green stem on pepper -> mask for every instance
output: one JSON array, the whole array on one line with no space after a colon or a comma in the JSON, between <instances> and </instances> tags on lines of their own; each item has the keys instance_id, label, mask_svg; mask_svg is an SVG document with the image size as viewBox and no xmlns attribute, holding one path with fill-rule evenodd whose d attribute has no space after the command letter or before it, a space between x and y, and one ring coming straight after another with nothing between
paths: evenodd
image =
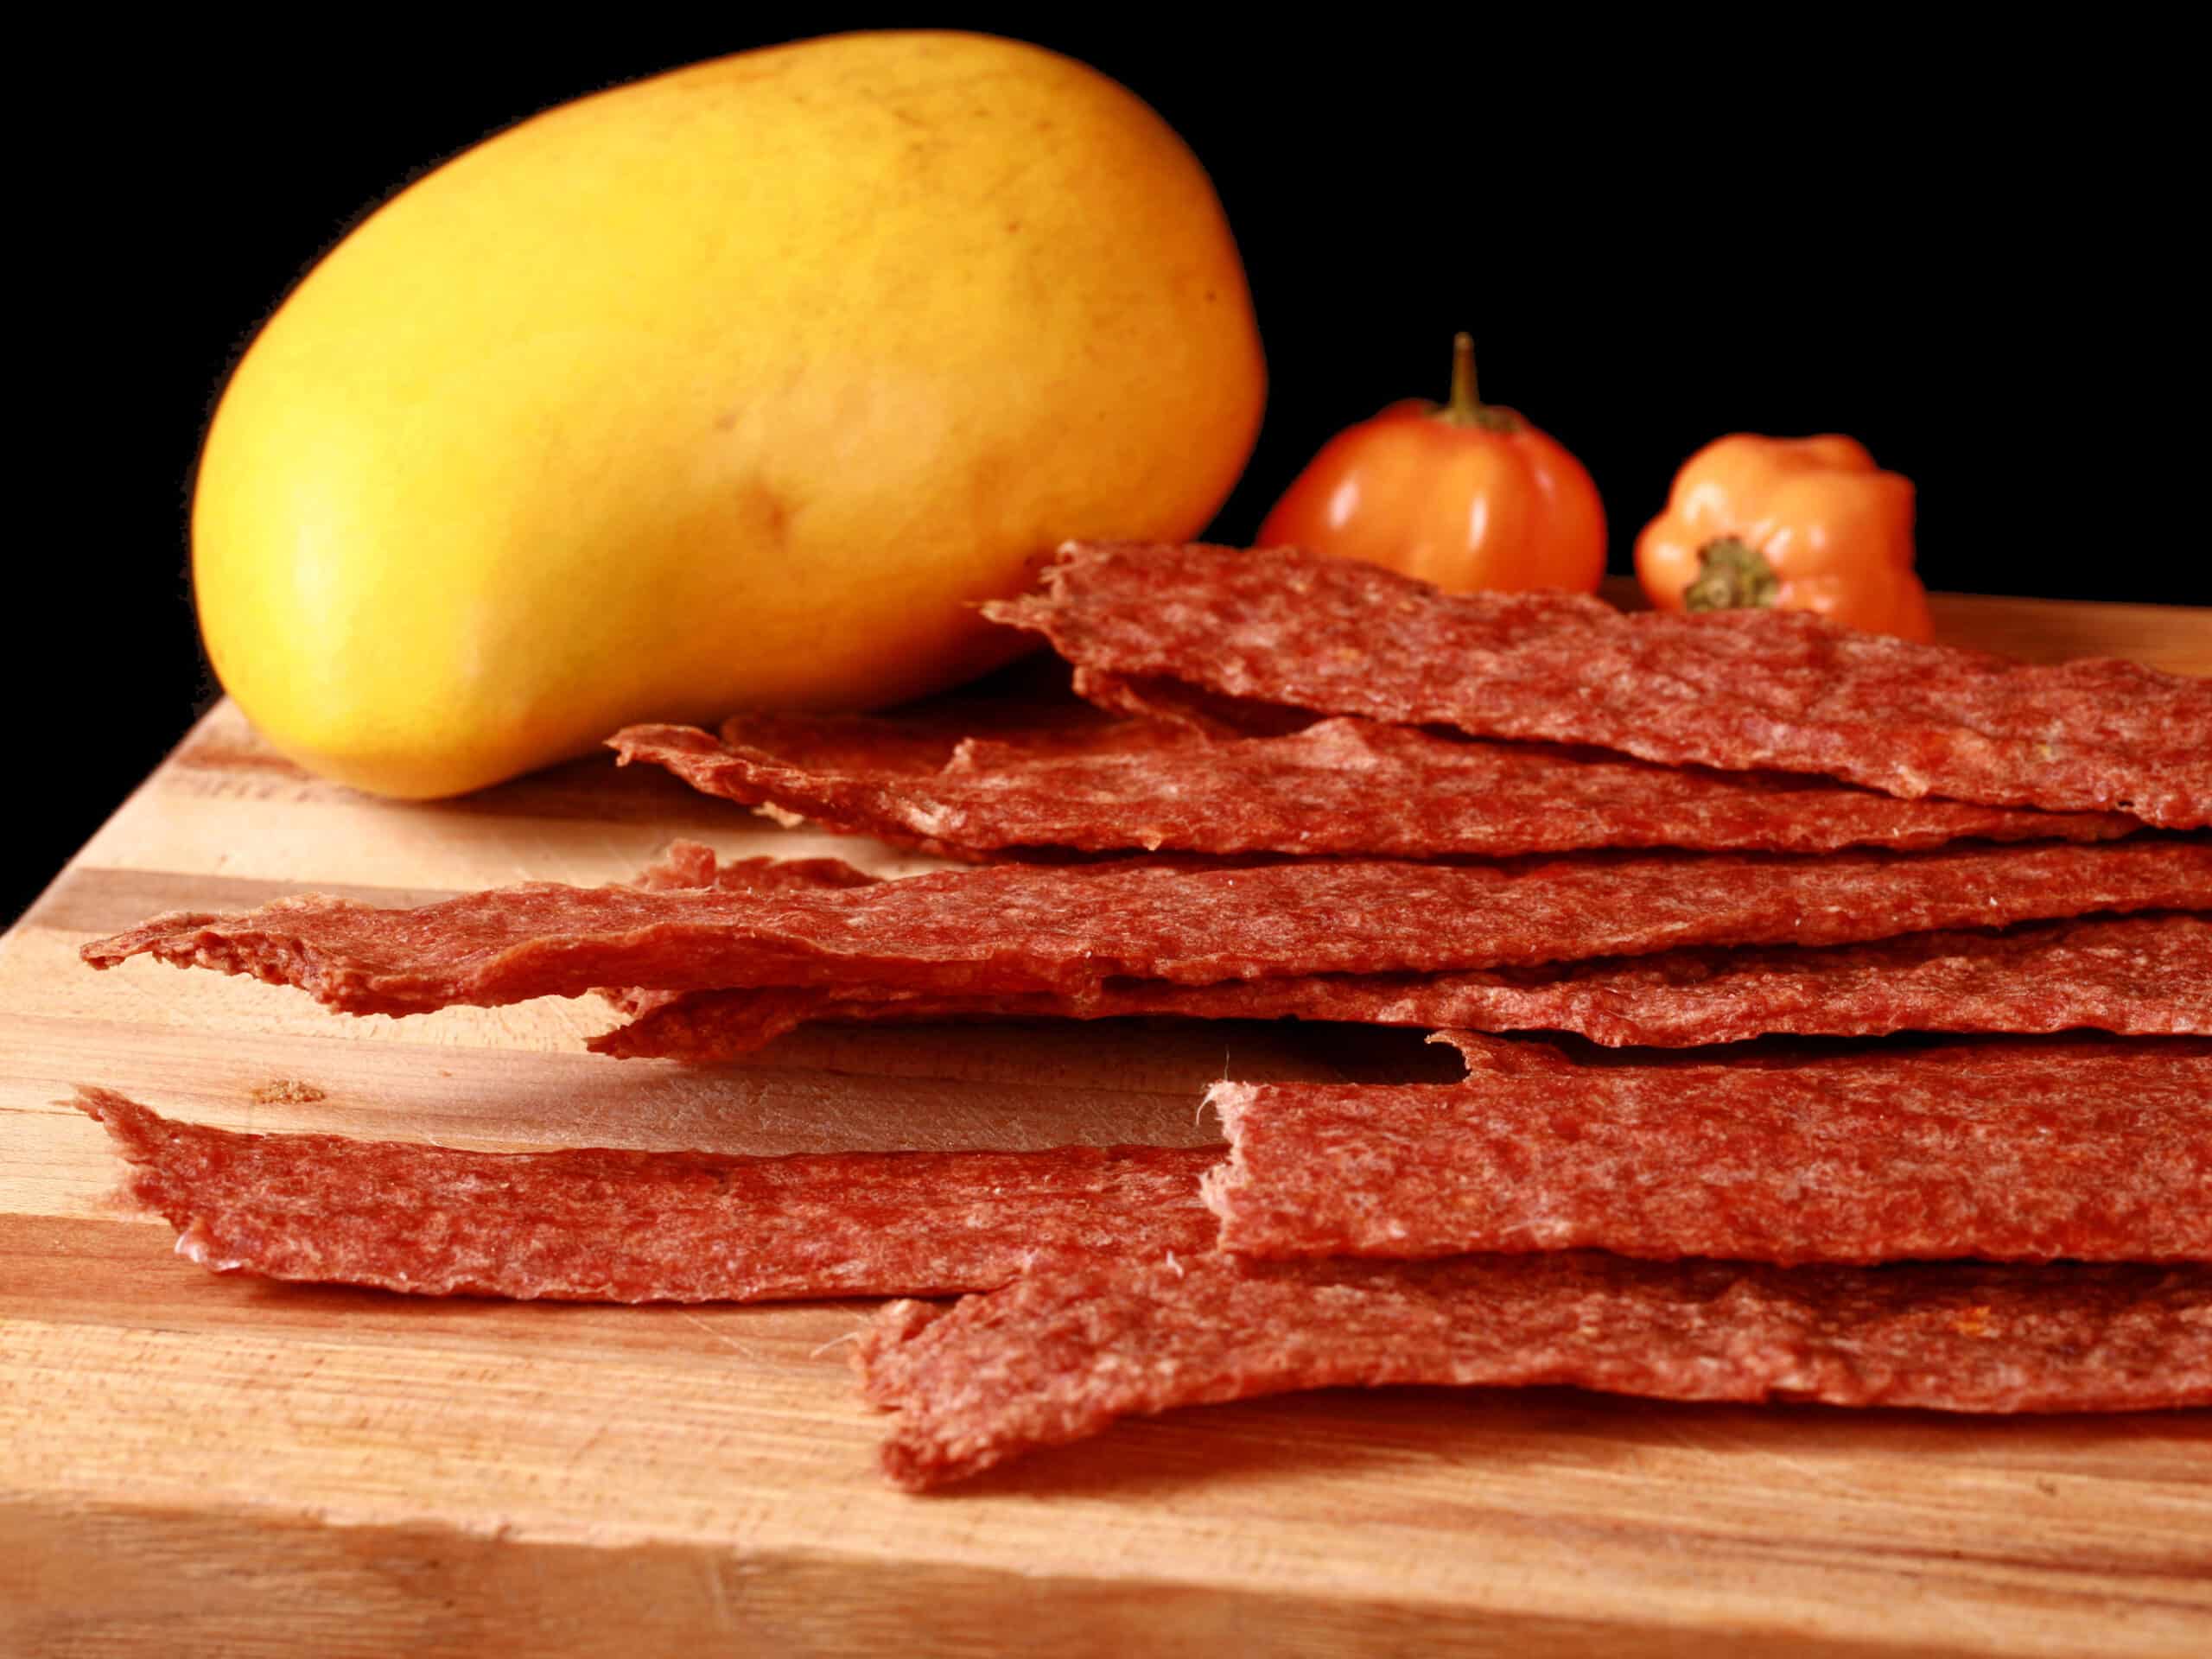
<instances>
[{"instance_id":1,"label":"green stem on pepper","mask_svg":"<svg viewBox=\"0 0 2212 1659\"><path fill-rule=\"evenodd\" d=\"M1700 574L1683 588L1682 598L1686 610L1694 613L1736 608L1771 607L1779 588L1779 578L1765 557L1741 538L1726 536L1708 543L1700 550Z\"/></svg>"},{"instance_id":2,"label":"green stem on pepper","mask_svg":"<svg viewBox=\"0 0 2212 1659\"><path fill-rule=\"evenodd\" d=\"M1463 331L1455 335L1452 372L1449 401L1435 409L1433 417L1452 426L1477 426L1491 431L1509 432L1519 429L1520 421L1511 411L1481 404L1478 393L1472 338Z\"/></svg>"}]
</instances>

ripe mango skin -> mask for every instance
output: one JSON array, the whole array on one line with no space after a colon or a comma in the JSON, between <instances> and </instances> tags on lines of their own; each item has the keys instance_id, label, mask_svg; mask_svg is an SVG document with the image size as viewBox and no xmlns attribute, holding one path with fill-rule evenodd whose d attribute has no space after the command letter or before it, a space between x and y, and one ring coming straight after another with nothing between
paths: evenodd
<instances>
[{"instance_id":1,"label":"ripe mango skin","mask_svg":"<svg viewBox=\"0 0 2212 1659\"><path fill-rule=\"evenodd\" d=\"M713 60L554 109L470 149L384 205L313 270L251 345L221 399L204 447L192 506L194 585L205 641L221 683L275 747L318 773L397 798L452 795L588 750L620 725L645 718L709 721L741 708L866 709L927 693L1003 660L1025 642L977 619L972 602L1024 587L1026 562L1067 537L1188 539L1217 511L1250 453L1264 398L1264 365L1241 263L1211 182L1178 137L1134 95L1080 64L995 37L921 31L837 36Z\"/></svg>"}]
</instances>

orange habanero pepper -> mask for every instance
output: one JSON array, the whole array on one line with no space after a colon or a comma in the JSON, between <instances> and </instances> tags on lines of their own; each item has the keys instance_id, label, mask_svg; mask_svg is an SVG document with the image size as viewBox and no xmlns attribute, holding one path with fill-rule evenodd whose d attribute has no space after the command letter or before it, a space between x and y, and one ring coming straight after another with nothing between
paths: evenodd
<instances>
[{"instance_id":1,"label":"orange habanero pepper","mask_svg":"<svg viewBox=\"0 0 2212 1659\"><path fill-rule=\"evenodd\" d=\"M1914 486L1906 477L1878 469L1866 448L1853 438L1832 435L1791 440L1738 435L1720 438L1690 457L1675 477L1666 510L1646 527L1637 542L1636 562L1642 585L1655 607L1673 611L1770 607L1816 611L1854 629L1926 641L1934 632L1925 590L1914 571Z\"/></svg>"},{"instance_id":2,"label":"orange habanero pepper","mask_svg":"<svg viewBox=\"0 0 2212 1659\"><path fill-rule=\"evenodd\" d=\"M1481 403L1477 394L1471 338L1463 333L1455 338L1451 399L1446 404L1402 401L1334 436L1300 474L1264 522L1257 539L1262 546L1296 545L1309 551L1370 563L1430 582L1447 592L1548 588L1593 590L1604 571L1606 542L1603 505L1589 473L1567 449L1511 410Z\"/></svg>"}]
</instances>

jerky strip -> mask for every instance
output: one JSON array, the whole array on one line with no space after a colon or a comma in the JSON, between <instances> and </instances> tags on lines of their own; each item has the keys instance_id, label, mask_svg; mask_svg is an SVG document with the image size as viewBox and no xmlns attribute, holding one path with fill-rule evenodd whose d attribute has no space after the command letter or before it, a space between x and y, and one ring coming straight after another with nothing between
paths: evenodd
<instances>
[{"instance_id":1,"label":"jerky strip","mask_svg":"<svg viewBox=\"0 0 2212 1659\"><path fill-rule=\"evenodd\" d=\"M179 1229L178 1252L216 1272L243 1270L281 1280L356 1284L412 1294L635 1303L766 1300L893 1294L931 1295L995 1287L1057 1253L1147 1260L1210 1250L1216 1224L1197 1200L1198 1173L1219 1154L1212 1149L1065 1147L1041 1152L849 1154L760 1158L591 1148L505 1154L314 1134L246 1135L168 1120L111 1090L79 1087L77 1104L104 1124L134 1170L130 1193Z\"/></svg>"},{"instance_id":2,"label":"jerky strip","mask_svg":"<svg viewBox=\"0 0 2212 1659\"><path fill-rule=\"evenodd\" d=\"M409 1014L454 1004L494 1005L614 985L662 990L855 983L956 994L1076 990L1122 976L1188 984L1324 973L1429 971L1627 955L1715 944L1836 944L1951 927L2128 910L2212 908L2212 843L2129 839L2107 843L1994 848L1969 844L1912 855L1858 849L1803 861L1745 854L1631 854L1467 866L1329 860L1192 868L1154 864L982 867L833 890L806 888L766 893L528 884L396 911L321 896L284 899L246 914L174 913L83 948L85 960L104 969L140 954L299 986L341 1012Z\"/></svg>"},{"instance_id":3,"label":"jerky strip","mask_svg":"<svg viewBox=\"0 0 2212 1659\"><path fill-rule=\"evenodd\" d=\"M1449 1033L1472 1058L1467 1078L1452 1086L1217 1084L1208 1096L1231 1141L1232 1156L1205 1184L1227 1250L1269 1257L1345 1255L1408 1257L1593 1248L1639 1257L1868 1263L1904 1260L2210 1262L2212 1245L2212 1042L1999 1043L1825 1053L1789 1064L1557 1064L1532 1078L1518 1043Z\"/></svg>"},{"instance_id":4,"label":"jerky strip","mask_svg":"<svg viewBox=\"0 0 2212 1659\"><path fill-rule=\"evenodd\" d=\"M710 848L696 842L677 840L634 880L632 885L649 891L671 891L686 888L720 887L728 891L765 893L871 886L880 878L836 858L779 859L760 857L721 861ZM596 992L628 1016L642 1016L675 1001L683 993L628 988L600 987Z\"/></svg>"},{"instance_id":5,"label":"jerky strip","mask_svg":"<svg viewBox=\"0 0 2212 1659\"><path fill-rule=\"evenodd\" d=\"M2120 811L2170 829L2212 825L2212 684L2109 659L2027 666L1979 652L1852 632L1808 613L1764 610L1624 615L1593 598L1558 593L1453 594L1371 566L1287 550L1070 544L1046 575L1046 592L985 607L993 619L1042 632L1078 670L1077 690L1157 714L1180 686L1263 705L1402 723L1448 725L1482 736L1593 744L1662 763L1820 773L1910 799L1930 794L1996 805Z\"/></svg>"},{"instance_id":6,"label":"jerky strip","mask_svg":"<svg viewBox=\"0 0 2212 1659\"><path fill-rule=\"evenodd\" d=\"M1719 773L1535 746L1478 742L1356 720L1329 719L1289 736L1223 741L1152 721L1123 721L1077 728L1053 714L1034 732L998 740L957 736L927 714L906 718L741 716L726 723L720 740L696 728L658 725L627 728L608 741L622 760L658 763L699 789L771 813L963 857L1038 848L1393 855L1508 855L1610 847L1818 852L1860 844L1916 849L1957 839L2111 838L2139 826L2120 814L2055 814L1933 800L1911 802L1827 781L1777 773Z\"/></svg>"},{"instance_id":7,"label":"jerky strip","mask_svg":"<svg viewBox=\"0 0 2212 1659\"><path fill-rule=\"evenodd\" d=\"M1423 975L1314 976L1192 986L1121 980L1076 993L954 996L823 987L695 992L623 1004L636 1019L590 1041L594 1051L625 1058L673 1058L702 1064L747 1054L800 1025L816 1022L1144 1016L1301 1020L1487 1031L1569 1031L1605 1046L1682 1046L1741 1041L1768 1033L1866 1037L1904 1031L2041 1033L2087 1027L2133 1035L2212 1035L2212 917L2172 913L2026 924L2004 932L1936 931L1858 945L1674 950L1643 957Z\"/></svg>"},{"instance_id":8,"label":"jerky strip","mask_svg":"<svg viewBox=\"0 0 2212 1659\"><path fill-rule=\"evenodd\" d=\"M1094 1436L1119 1417L1294 1391L1352 1385L1570 1385L1615 1393L1689 1401L1787 1401L1994 1413L2136 1410L2212 1403L2212 1270L2136 1266L2031 1268L1964 1265L1785 1268L1703 1262L1653 1263L1580 1253L1531 1256L1472 1256L1427 1263L1249 1263L1218 1255L1172 1263L1099 1263L1039 1273L944 1310L902 1300L883 1309L856 1357L868 1398L901 1414L881 1459L892 1481L912 1491L964 1478L1029 1450Z\"/></svg>"}]
</instances>

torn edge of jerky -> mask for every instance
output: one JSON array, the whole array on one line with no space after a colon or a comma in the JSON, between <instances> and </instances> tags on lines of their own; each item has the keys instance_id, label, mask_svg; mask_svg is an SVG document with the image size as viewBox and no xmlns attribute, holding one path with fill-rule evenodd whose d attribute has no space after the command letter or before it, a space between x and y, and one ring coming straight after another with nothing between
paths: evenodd
<instances>
[{"instance_id":1,"label":"torn edge of jerky","mask_svg":"<svg viewBox=\"0 0 2212 1659\"><path fill-rule=\"evenodd\" d=\"M2166 912L2023 924L2000 932L1946 931L1847 946L1709 948L1573 963L1421 975L1305 976L1197 986L1117 980L1080 993L953 996L868 988L775 988L654 995L620 1001L631 1021L589 1040L593 1051L621 1058L667 1058L702 1064L741 1057L807 1023L1138 1017L1298 1020L1484 1031L1563 1031L1605 1046L1675 1047L1737 1042L1764 1035L1878 1036L1908 1031L2036 1034L2088 1028L2137 1036L2212 1035L2212 916Z\"/></svg>"},{"instance_id":2,"label":"torn edge of jerky","mask_svg":"<svg viewBox=\"0 0 2212 1659\"><path fill-rule=\"evenodd\" d=\"M1326 719L1288 736L1221 740L1150 720L1125 720L1075 727L1052 709L1029 732L1002 720L996 737L955 737L944 715L925 710L906 717L736 716L716 736L692 727L629 727L607 741L622 764L658 764L702 791L772 814L969 859L1055 848L1090 853L1168 849L1217 855L1515 855L1611 847L1816 853L1860 844L1916 849L1962 838L2107 840L2141 827L2122 814L2060 814L1934 800L1910 802L1829 780L1783 773L1722 773L1539 745L1483 742L1347 718Z\"/></svg>"},{"instance_id":3,"label":"torn edge of jerky","mask_svg":"<svg viewBox=\"0 0 2212 1659\"><path fill-rule=\"evenodd\" d=\"M1911 1260L2212 1262L2212 1041L1974 1042L1698 1062L1579 1064L1548 1046L1442 1032L1468 1058L1467 1077L1453 1084L1216 1084L1208 1092L1232 1149L1203 1183L1226 1250L1274 1258L1345 1256L1408 1258L1595 1248L1629 1256L1867 1264Z\"/></svg>"},{"instance_id":4,"label":"torn edge of jerky","mask_svg":"<svg viewBox=\"0 0 2212 1659\"><path fill-rule=\"evenodd\" d=\"M1070 543L1044 574L1044 591L983 607L992 620L1041 633L1077 669L1077 689L1110 704L1155 715L1173 713L1185 687L1206 694L1199 721L1217 724L1224 699L1403 724L1449 725L1477 736L1596 745L1664 764L1817 773L1910 799L1932 795L1993 805L2121 812L2171 830L2212 826L2212 683L2107 658L2031 665L1969 650L1857 632L1808 613L1758 608L1693 615L1621 613L1592 596L1557 592L1446 594L1425 582L1362 563L1286 550Z\"/></svg>"},{"instance_id":5,"label":"torn edge of jerky","mask_svg":"<svg viewBox=\"0 0 2212 1659\"><path fill-rule=\"evenodd\" d=\"M1334 973L1429 972L1624 956L1716 944L1835 944L1942 929L2113 912L2212 909L2212 841L2133 837L2102 843L1948 847L1909 855L1860 849L1804 860L1761 854L1599 853L1492 864L1308 860L1236 865L988 866L829 890L814 885L761 893L700 886L665 891L531 883L395 911L319 895L285 899L245 914L174 913L81 948L86 962L106 969L139 955L299 986L340 1012L408 1014L455 1004L492 1006L614 985L671 992L759 986L854 985L951 994L1082 991L1121 977L1191 984Z\"/></svg>"},{"instance_id":6,"label":"torn edge of jerky","mask_svg":"<svg viewBox=\"0 0 2212 1659\"><path fill-rule=\"evenodd\" d=\"M1198 1178L1220 1149L1069 1147L1039 1152L854 1153L766 1157L594 1148L498 1154L314 1133L245 1134L166 1118L111 1090L80 1085L74 1104L102 1123L132 1169L129 1193L179 1230L178 1253L215 1272L243 1271L277 1280L349 1284L416 1294L626 1303L740 1301L941 1294L996 1287L1042 1261L1090 1256L1155 1259L1211 1250L1217 1223L1198 1199Z\"/></svg>"},{"instance_id":7,"label":"torn edge of jerky","mask_svg":"<svg viewBox=\"0 0 2212 1659\"><path fill-rule=\"evenodd\" d=\"M680 839L672 842L630 884L640 890L663 892L702 888L760 894L870 887L883 878L835 857L779 858L764 855L723 860L703 843Z\"/></svg>"},{"instance_id":8,"label":"torn edge of jerky","mask_svg":"<svg viewBox=\"0 0 2212 1659\"><path fill-rule=\"evenodd\" d=\"M969 1477L1023 1452L1094 1436L1123 1416L1339 1386L1561 1386L1677 1401L1805 1402L1983 1413L2113 1412L2212 1404L2212 1268L2137 1266L1798 1268L1704 1262L1647 1262L1586 1252L1408 1262L1249 1263L1221 1254L1169 1264L1099 1262L1044 1269L944 1309L902 1300L880 1310L855 1352L865 1397L899 1415L880 1459L892 1482L917 1491Z\"/></svg>"}]
</instances>

